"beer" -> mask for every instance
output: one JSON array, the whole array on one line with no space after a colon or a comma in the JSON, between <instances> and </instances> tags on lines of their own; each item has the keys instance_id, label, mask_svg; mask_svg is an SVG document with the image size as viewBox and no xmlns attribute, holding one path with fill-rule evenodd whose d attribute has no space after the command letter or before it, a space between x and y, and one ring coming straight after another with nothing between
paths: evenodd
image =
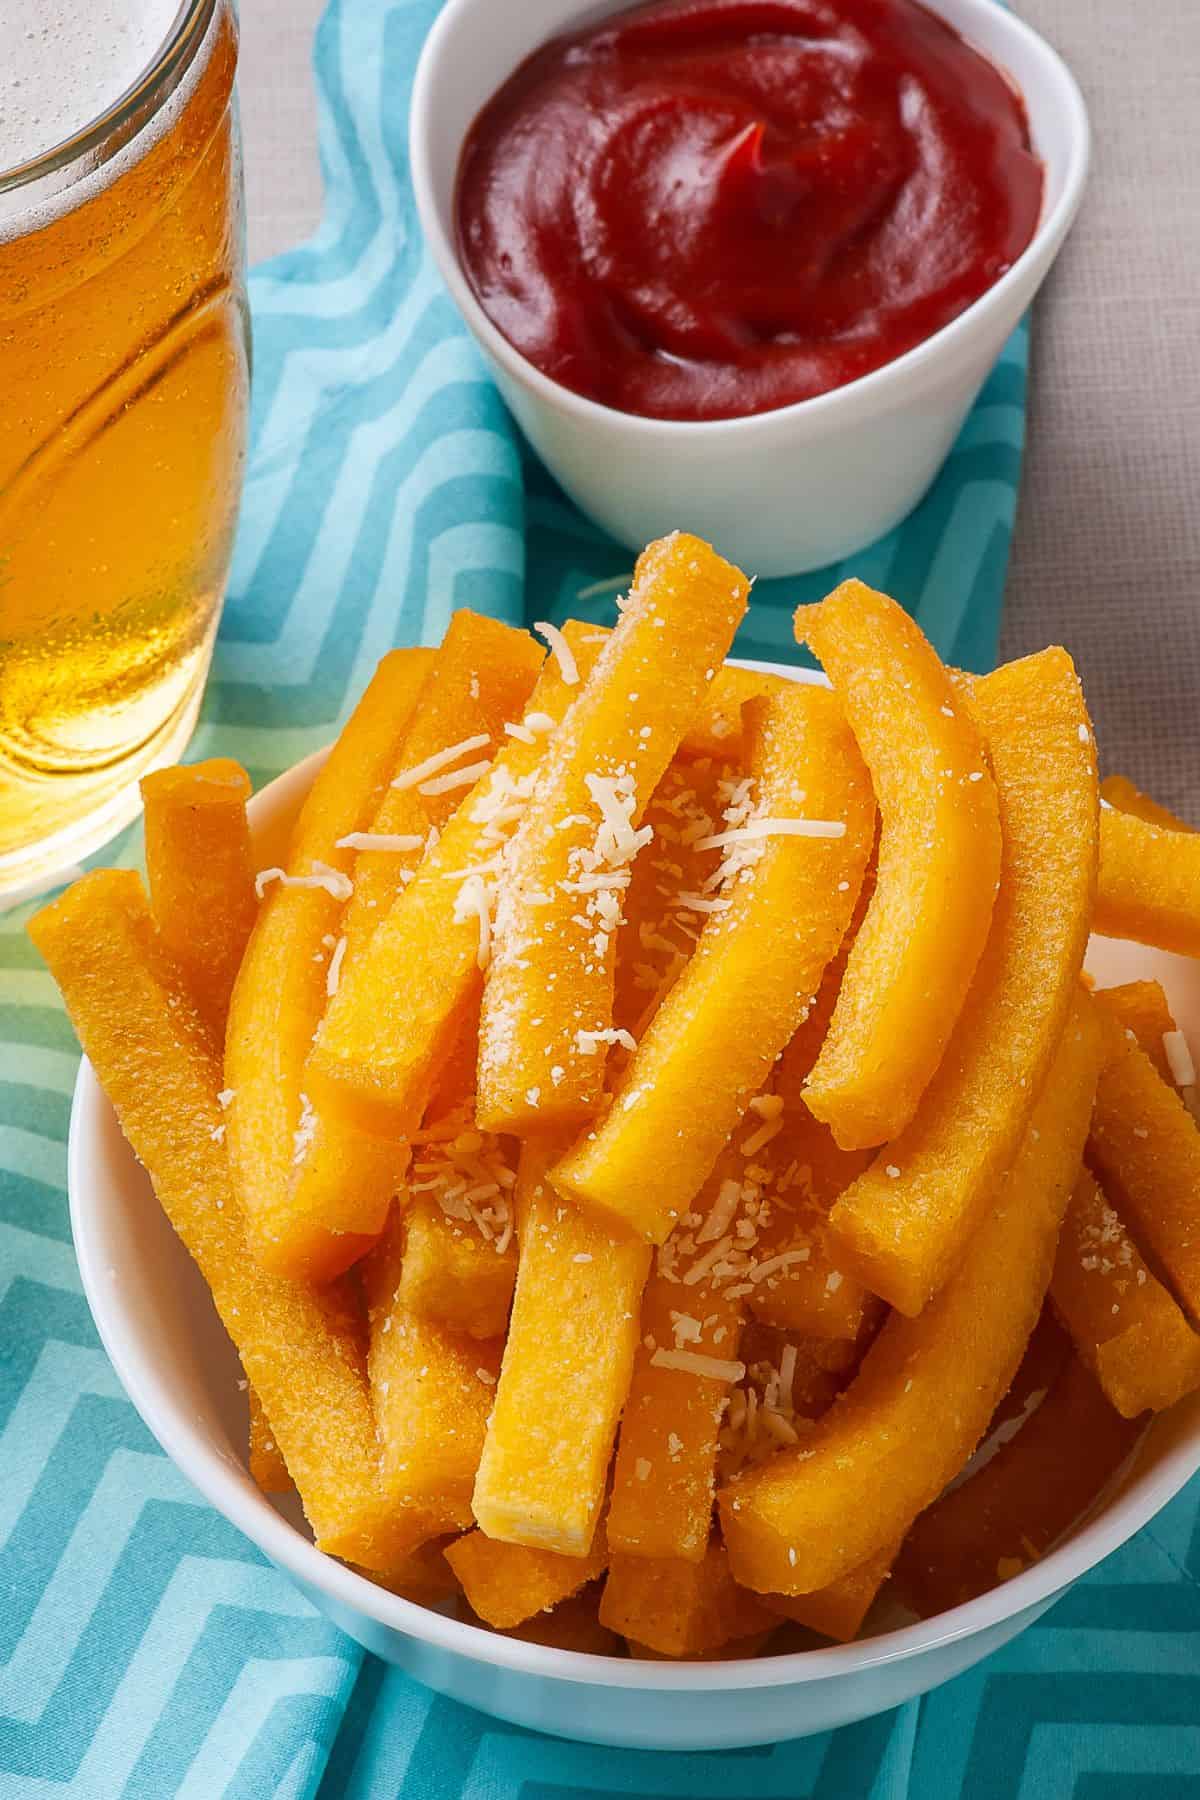
<instances>
[{"instance_id":1,"label":"beer","mask_svg":"<svg viewBox=\"0 0 1200 1800\"><path fill-rule=\"evenodd\" d=\"M239 150L232 94L237 44L230 0L110 0L0 0L0 895L20 889L95 848L136 812L138 776L180 753L194 724L218 622L241 486L249 377Z\"/></svg>"}]
</instances>

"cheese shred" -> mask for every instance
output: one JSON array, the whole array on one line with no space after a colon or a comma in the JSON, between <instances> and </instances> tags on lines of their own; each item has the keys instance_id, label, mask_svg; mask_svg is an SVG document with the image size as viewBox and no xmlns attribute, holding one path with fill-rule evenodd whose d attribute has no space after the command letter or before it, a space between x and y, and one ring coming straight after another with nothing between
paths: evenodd
<instances>
[{"instance_id":1,"label":"cheese shred","mask_svg":"<svg viewBox=\"0 0 1200 1800\"><path fill-rule=\"evenodd\" d=\"M489 747L492 739L486 734L477 734L432 754L422 762L398 774L391 782L392 789L403 790L418 786L425 781L469 754Z\"/></svg>"},{"instance_id":2,"label":"cheese shred","mask_svg":"<svg viewBox=\"0 0 1200 1800\"><path fill-rule=\"evenodd\" d=\"M539 621L534 623L533 630L547 642L551 653L557 661L563 682L566 686L571 687L578 685L580 678L577 663L564 635L559 628L549 621Z\"/></svg>"},{"instance_id":3,"label":"cheese shred","mask_svg":"<svg viewBox=\"0 0 1200 1800\"><path fill-rule=\"evenodd\" d=\"M652 1366L692 1374L700 1377L733 1383L742 1381L746 1374L746 1365L742 1362L717 1358L693 1351L657 1348L651 1358Z\"/></svg>"}]
</instances>

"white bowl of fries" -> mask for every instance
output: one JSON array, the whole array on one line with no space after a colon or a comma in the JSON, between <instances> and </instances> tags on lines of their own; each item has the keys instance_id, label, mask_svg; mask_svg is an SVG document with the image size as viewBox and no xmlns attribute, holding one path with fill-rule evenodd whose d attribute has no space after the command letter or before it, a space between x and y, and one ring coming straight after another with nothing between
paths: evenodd
<instances>
[{"instance_id":1,"label":"white bowl of fries","mask_svg":"<svg viewBox=\"0 0 1200 1800\"><path fill-rule=\"evenodd\" d=\"M1189 1254L1199 1142L1189 1042L1200 1032L1200 962L1139 943L1092 937L1087 962L1104 1002L1082 998L1076 980L1088 920L1194 948L1196 841L1125 792L1101 841L1093 745L1069 659L1052 650L974 685L970 707L891 603L842 589L804 628L819 639L847 718L822 679L790 668L723 674L705 694L721 650L674 634L674 618L724 613L727 567L670 542L642 563L639 584L610 645L554 635L555 654L540 674L505 629L459 615L444 650L393 654L333 751L308 758L248 806L230 765L201 765L147 795L151 909L129 870L92 873L34 926L91 1058L80 1069L71 1122L69 1184L84 1289L108 1354L145 1422L195 1487L358 1642L440 1692L527 1728L621 1746L698 1751L824 1731L895 1706L970 1667L1026 1626L1164 1505L1200 1467L1200 1343ZM1024 906L1048 956L1021 1005L1037 1028L1057 988L1063 1024L1051 1032L1052 1074L1028 1105L1003 1081L971 1144L999 1120L1033 1118L946 1271L919 1231L873 1263L832 1232L839 1207L867 1216L873 1168L899 1210L926 1130L925 1095L817 1218L796 1145L815 1143L811 1119L796 1121L788 1074L810 1012L787 991L810 949L777 936L796 908L829 925L823 961L853 908L874 839L874 804L864 800L846 719L873 756L871 710L887 715L888 743L913 725L905 678L864 696L837 671L836 629L897 631L896 654L926 668L942 749L986 731L987 769L966 764L942 817L947 837L988 825L988 781L1003 795L1000 921L928 1089L955 1079L991 981L1013 1000L1002 938ZM541 1054L554 983L529 983L539 1034L521 1038L505 905L478 887L489 835L514 811L501 880L536 839L537 797L555 784L599 708L604 734L663 729L671 694L693 680L646 817L677 859L671 918L702 946L678 957L654 986L641 959L669 923L649 881L619 885L628 920L659 919L627 966L618 943L612 1019L574 1032L578 1092L598 1075L616 1091L573 1142L535 1122L545 1105L521 1061ZM465 943L474 995L482 987L482 1042L498 1021L487 1009L508 982L506 1056L469 1073L471 1127L425 1100L410 1162L397 1177L378 1126L403 1102L401 1058L354 1097L371 1141L343 1152L385 1188L381 1220L369 1233L370 1195L334 1188L325 1214L297 1207L336 1146L328 1068L319 1113L278 1058L290 996L303 989L323 1023L309 1055L400 1041L427 997L429 970ZM639 1231L666 1246L654 1264L619 1208L660 1208L729 1098L726 1075L766 1058L768 1083L737 1102L734 1131L692 1205ZM1060 909L1021 902L1010 848L1021 831L1074 817L1086 867L1063 852ZM587 766L598 815L577 827L608 859L567 866L610 873L642 851L633 789ZM734 1021L725 1035L688 1041L705 1117L646 1137L622 1129L641 1105L671 1105L680 1018ZM231 870L268 892L240 962L222 1069L213 1049L229 980L213 947ZM878 897L909 878L881 853L803 1090L834 1094L824 1055ZM754 956L774 930L774 952L794 960L775 994L700 990L713 958ZM392 877L392 966L374 940L355 941L348 889L366 906L383 863L409 857L407 880ZM272 1144L255 1136L255 1082L267 1119L290 1080L294 1133L284 1139L289 1211L269 1210ZM525 1145L516 1175L516 1250L508 1183L483 1123L507 1081ZM658 1173L595 1210L606 1155L652 1156ZM407 729L387 763L390 786L365 752L408 684ZM493 700L513 730L484 759L462 724ZM1060 784L1018 818L1021 767L1057 768ZM726 830L706 830L695 797L718 763ZM496 1275L510 1260L516 1286L501 1359ZM443 925L413 957L403 931L431 907ZM916 1031L891 1034L893 1074L920 1054ZM608 930L607 902L587 914L583 957ZM1088 866L1102 840L1106 860L1095 914ZM174 879L223 871L206 900ZM366 826L337 814L359 780ZM433 808L440 839L398 829ZM319 1293L294 1272L345 1266ZM402 1016L382 1020L403 971ZM886 820L889 776L871 771Z\"/></svg>"}]
</instances>

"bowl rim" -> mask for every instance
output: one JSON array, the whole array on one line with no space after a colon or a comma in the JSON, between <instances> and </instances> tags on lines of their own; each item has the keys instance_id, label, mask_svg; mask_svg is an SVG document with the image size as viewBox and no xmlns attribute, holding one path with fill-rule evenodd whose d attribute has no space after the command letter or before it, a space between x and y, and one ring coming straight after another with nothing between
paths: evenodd
<instances>
[{"instance_id":1,"label":"bowl rim","mask_svg":"<svg viewBox=\"0 0 1200 1800\"><path fill-rule=\"evenodd\" d=\"M911 377L926 377L969 347L979 327L1004 310L1009 298L1033 277L1033 294L1061 247L1079 209L1091 158L1091 129L1085 100L1075 77L1057 50L1030 24L996 0L952 0L976 19L985 19L1042 62L1069 135L1061 195L1049 211L1044 206L1032 239L1004 275L950 322L896 358L835 389L792 404L728 418L699 420L663 419L620 410L572 390L546 374L512 344L484 310L461 264L453 228L437 201L430 157L434 117L433 88L460 26L485 0L447 0L424 41L414 77L408 136L409 162L418 216L427 243L455 305L477 340L508 378L585 427L620 427L641 438L661 434L675 439L719 430L734 436L774 427L821 425L833 414L869 414L889 402ZM581 0L580 15L603 17L627 4L628 0ZM926 7L955 28L974 47L969 25L947 19L946 0L921 0ZM1004 62L987 57L1006 73Z\"/></svg>"},{"instance_id":2,"label":"bowl rim","mask_svg":"<svg viewBox=\"0 0 1200 1800\"><path fill-rule=\"evenodd\" d=\"M866 1639L775 1656L677 1665L558 1649L499 1635L386 1591L317 1548L254 1488L244 1468L235 1475L229 1459L173 1402L152 1355L140 1354L137 1334L129 1329L109 1260L90 1228L90 1203L99 1134L119 1128L87 1058L82 1059L73 1091L68 1139L68 1188L71 1231L84 1293L98 1334L126 1394L161 1447L197 1490L274 1563L342 1608L442 1651L509 1672L581 1685L671 1692L737 1691L804 1685L903 1661L948 1646L1044 1608L1149 1522L1200 1468L1200 1427L1166 1451L1153 1474L1134 1475L1132 1485L1029 1568L975 1599L927 1619ZM328 753L328 746L302 759L265 786L250 802L251 819L281 806L310 780ZM753 659L731 659L743 667L827 686L824 676L814 670ZM132 1152L121 1138L128 1173L143 1178Z\"/></svg>"}]
</instances>

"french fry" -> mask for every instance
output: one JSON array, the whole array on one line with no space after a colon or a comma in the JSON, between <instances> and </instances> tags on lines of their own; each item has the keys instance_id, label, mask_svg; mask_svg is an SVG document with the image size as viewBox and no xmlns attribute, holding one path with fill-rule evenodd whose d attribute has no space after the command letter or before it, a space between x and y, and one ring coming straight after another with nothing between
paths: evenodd
<instances>
[{"instance_id":1,"label":"french fry","mask_svg":"<svg viewBox=\"0 0 1200 1800\"><path fill-rule=\"evenodd\" d=\"M996 793L977 730L939 659L914 622L894 601L850 580L817 605L798 609L796 635L817 654L839 695L872 779L881 815L876 891L851 950L831 1026L810 1078L806 1101L844 1148L867 1148L892 1140L908 1123L946 1048L987 937L1000 862L1000 834Z\"/></svg>"},{"instance_id":2,"label":"french fry","mask_svg":"<svg viewBox=\"0 0 1200 1800\"><path fill-rule=\"evenodd\" d=\"M401 1305L456 1332L482 1339L502 1337L508 1324L517 1266L514 1197L517 1144L476 1130L474 1093L477 1030L469 1024L440 1079L415 1148L413 1163L401 1195L403 1245L396 1296Z\"/></svg>"},{"instance_id":3,"label":"french fry","mask_svg":"<svg viewBox=\"0 0 1200 1800\"><path fill-rule=\"evenodd\" d=\"M896 1578L912 1608L927 1617L966 1602L1035 1563L1088 1507L1126 1458L1140 1433L1141 1424L1120 1418L1083 1364L1073 1356L1036 1411L981 1469L922 1513L908 1536L897 1563Z\"/></svg>"},{"instance_id":4,"label":"french fry","mask_svg":"<svg viewBox=\"0 0 1200 1800\"><path fill-rule=\"evenodd\" d=\"M519 1260L517 1284L498 1388L474 1491L474 1517L489 1537L583 1559L590 1552L602 1503L617 1424L628 1389L638 1330L639 1306L650 1262L650 1248L631 1238L615 1238L553 1193L545 1173L557 1145L530 1138L522 1147L517 1189Z\"/></svg>"},{"instance_id":5,"label":"french fry","mask_svg":"<svg viewBox=\"0 0 1200 1800\"><path fill-rule=\"evenodd\" d=\"M609 1553L601 1521L588 1556L576 1557L495 1541L477 1529L458 1539L446 1552L447 1560L461 1583L467 1599L476 1614L496 1629L511 1629L571 1598L608 1568Z\"/></svg>"},{"instance_id":6,"label":"french fry","mask_svg":"<svg viewBox=\"0 0 1200 1800\"><path fill-rule=\"evenodd\" d=\"M577 690L565 682L559 660L549 658L538 679L527 710L538 726L526 728L533 741L508 740L489 771L458 805L434 847L378 925L364 954L351 961L328 1008L307 1073L331 1118L381 1123L398 1132L408 1131L422 1109L448 1048L468 1022L474 1032L488 948L482 933L490 923L492 875L478 876L475 893L484 913L462 909L459 897L471 898L471 870L493 868L528 800L538 767ZM599 653L585 628L569 622L563 632L582 678Z\"/></svg>"},{"instance_id":7,"label":"french fry","mask_svg":"<svg viewBox=\"0 0 1200 1800\"><path fill-rule=\"evenodd\" d=\"M1139 790L1133 782L1118 774L1105 777L1100 786L1101 800L1113 808L1140 818L1147 822L1171 831L1190 832L1195 828Z\"/></svg>"},{"instance_id":8,"label":"french fry","mask_svg":"<svg viewBox=\"0 0 1200 1800\"><path fill-rule=\"evenodd\" d=\"M863 1563L823 1588L799 1595L763 1595L763 1607L838 1643L848 1643L860 1633L866 1617L890 1575L901 1547L899 1542L886 1545ZM1022 1418L1039 1391L1049 1387L1057 1379L1070 1354L1070 1342L1043 1309L1010 1388L991 1417L988 1437L1012 1418ZM827 1408L818 1401L810 1417L819 1417ZM806 1347L809 1358L817 1346L811 1344Z\"/></svg>"},{"instance_id":9,"label":"french fry","mask_svg":"<svg viewBox=\"0 0 1200 1800\"><path fill-rule=\"evenodd\" d=\"M1200 1132L1176 1090L1159 1076L1150 1058L1107 1007L1101 990L1095 1008L1101 1019L1103 1055L1088 1146L1088 1160L1116 1211L1144 1253L1149 1256L1193 1326L1200 1325Z\"/></svg>"},{"instance_id":10,"label":"french fry","mask_svg":"<svg viewBox=\"0 0 1200 1800\"><path fill-rule=\"evenodd\" d=\"M413 1160L397 1197L401 1216L395 1227L403 1240L395 1297L399 1305L454 1332L483 1340L504 1336L516 1274L513 1194L517 1145L476 1130L474 1096L477 1025L469 1020L436 1084L413 1150Z\"/></svg>"},{"instance_id":11,"label":"french fry","mask_svg":"<svg viewBox=\"0 0 1200 1800\"><path fill-rule=\"evenodd\" d=\"M214 1303L263 1406L320 1548L368 1567L383 1567L413 1547L415 1521L384 1489L369 1398L356 1343L329 1299L323 1299L263 1268L249 1250L223 1144L225 1116L218 1098L222 1075L206 1032L189 1012L183 984L156 937L138 875L125 871L95 871L32 919L29 929L63 994L80 1040L168 1217L211 1288Z\"/></svg>"},{"instance_id":12,"label":"french fry","mask_svg":"<svg viewBox=\"0 0 1200 1800\"><path fill-rule=\"evenodd\" d=\"M1161 1410L1200 1386L1200 1339L1173 1298L1151 1272L1123 1224L1089 1171L1083 1170L1076 1185L1060 1239L1050 1293L1056 1313L1073 1340L1079 1356L1099 1382L1109 1401L1124 1418L1134 1418L1146 1410Z\"/></svg>"},{"instance_id":13,"label":"french fry","mask_svg":"<svg viewBox=\"0 0 1200 1800\"><path fill-rule=\"evenodd\" d=\"M672 759L747 608L747 579L697 539L676 532L643 551L622 617L559 731L506 855L484 990L480 1043L479 1118L484 1128L518 1133L580 1122L596 1111L604 1088L603 1046L612 1029L614 943L630 861L643 841L635 827Z\"/></svg>"},{"instance_id":14,"label":"french fry","mask_svg":"<svg viewBox=\"0 0 1200 1800\"><path fill-rule=\"evenodd\" d=\"M598 1617L599 1587L595 1585L554 1607L550 1612L537 1615L509 1631L505 1635L557 1649L592 1655L617 1655L620 1647L620 1639L601 1624Z\"/></svg>"},{"instance_id":15,"label":"french fry","mask_svg":"<svg viewBox=\"0 0 1200 1800\"><path fill-rule=\"evenodd\" d=\"M158 933L174 958L218 1046L223 1044L231 992L258 911L246 807L251 790L249 778L242 766L224 757L196 764L166 768L144 777L140 784L144 808L145 851L151 910Z\"/></svg>"},{"instance_id":16,"label":"french fry","mask_svg":"<svg viewBox=\"0 0 1200 1800\"><path fill-rule=\"evenodd\" d=\"M225 1084L231 1098L228 1125L231 1169L249 1243L263 1265L292 1276L327 1280L358 1258L382 1223L382 1216L369 1220L366 1234L355 1192L346 1189L343 1213L306 1214L296 1205L294 1178L305 1140L316 1127L302 1090L302 1071L326 1000L327 960L338 929L354 853L338 841L368 824L394 768L405 725L429 669L431 652L398 650L385 657L317 777L295 823L288 861L291 876L321 880L323 886L270 885L266 892L235 987L226 1042ZM393 1165L398 1179L403 1159Z\"/></svg>"},{"instance_id":17,"label":"french fry","mask_svg":"<svg viewBox=\"0 0 1200 1800\"><path fill-rule=\"evenodd\" d=\"M1135 1417L1145 1409L1160 1410L1200 1385L1200 1341L1172 1296L1157 1279L1090 1172L1082 1171L1061 1236L1051 1297L1086 1366L1092 1370L1112 1404L1124 1417ZM1164 1082L1178 1087L1178 1075L1194 1075L1186 1042L1177 1031L1164 991L1157 981L1139 981L1100 991L1099 1004L1138 1044ZM1183 1092L1192 1092L1195 1083L1188 1080Z\"/></svg>"},{"instance_id":18,"label":"french fry","mask_svg":"<svg viewBox=\"0 0 1200 1800\"><path fill-rule=\"evenodd\" d=\"M701 1562L613 1554L600 1603L600 1622L611 1630L665 1656L680 1657L706 1655L737 1639L771 1629L776 1620L756 1597L735 1584L724 1547L714 1539Z\"/></svg>"},{"instance_id":19,"label":"french fry","mask_svg":"<svg viewBox=\"0 0 1200 1800\"><path fill-rule=\"evenodd\" d=\"M357 1262L377 1240L405 1177L410 1157L408 1145L402 1141L351 1132L318 1113L308 1092L302 1087L300 1119L293 1142L293 1183L285 1224L272 1251L261 1252L292 1277L320 1283Z\"/></svg>"},{"instance_id":20,"label":"french fry","mask_svg":"<svg viewBox=\"0 0 1200 1800\"><path fill-rule=\"evenodd\" d=\"M344 977L351 975L404 882L412 876L427 844L456 809L464 786L472 787L504 738L504 726L519 714L535 680L542 655L528 635L498 621L464 610L454 614L410 719L397 760L400 769L382 795L365 835L354 835L353 893L342 917L340 937L332 953L327 994L334 1005ZM419 1126L424 1095L403 1114L382 1119L330 1107L311 1050L301 1082L315 1113L294 1177L292 1209L300 1218L336 1221L340 1230L366 1242L380 1230L404 1163L390 1140L405 1138ZM430 1047L435 1060L447 1047L440 1042Z\"/></svg>"},{"instance_id":21,"label":"french fry","mask_svg":"<svg viewBox=\"0 0 1200 1800\"><path fill-rule=\"evenodd\" d=\"M726 663L716 673L702 710L684 736L680 746L680 757L689 760L707 758L744 763L743 706L750 700L788 694L796 686L792 678Z\"/></svg>"},{"instance_id":22,"label":"french fry","mask_svg":"<svg viewBox=\"0 0 1200 1800\"><path fill-rule=\"evenodd\" d=\"M1161 983L1153 980L1141 980L1098 991L1099 1002L1127 1033L1131 1032L1163 1081L1178 1087L1168 1054L1167 1045L1177 1028Z\"/></svg>"},{"instance_id":23,"label":"french fry","mask_svg":"<svg viewBox=\"0 0 1200 1800\"><path fill-rule=\"evenodd\" d=\"M248 1409L248 1465L251 1476L262 1492L267 1495L291 1491L293 1484L256 1390L248 1385L247 1391Z\"/></svg>"},{"instance_id":24,"label":"french fry","mask_svg":"<svg viewBox=\"0 0 1200 1800\"><path fill-rule=\"evenodd\" d=\"M404 1202L401 1220L404 1247L399 1285L400 1300L408 1310L472 1338L487 1340L503 1336L507 1326L517 1270L516 1240L512 1235L503 1249L483 1237L475 1225L445 1215L438 1202L422 1195Z\"/></svg>"},{"instance_id":25,"label":"french fry","mask_svg":"<svg viewBox=\"0 0 1200 1800\"><path fill-rule=\"evenodd\" d=\"M764 1595L761 1601L767 1610L838 1642L851 1642L858 1636L867 1615L889 1577L900 1546L895 1543L887 1545L862 1564L822 1589L796 1596Z\"/></svg>"},{"instance_id":26,"label":"french fry","mask_svg":"<svg viewBox=\"0 0 1200 1800\"><path fill-rule=\"evenodd\" d=\"M719 1431L731 1385L745 1373L737 1357L743 1305L716 1288L702 1284L688 1287L655 1273L644 1288L638 1345L615 1458L607 1537L615 1551L634 1556L703 1561L711 1532ZM659 1357L681 1357L686 1366L664 1366Z\"/></svg>"},{"instance_id":27,"label":"french fry","mask_svg":"<svg viewBox=\"0 0 1200 1800\"><path fill-rule=\"evenodd\" d=\"M1100 811L1100 864L1093 929L1105 936L1128 939L1192 957L1200 954L1200 833L1170 829L1109 805Z\"/></svg>"},{"instance_id":28,"label":"french fry","mask_svg":"<svg viewBox=\"0 0 1200 1800\"><path fill-rule=\"evenodd\" d=\"M551 1174L556 1187L581 1205L660 1244L695 1196L804 1015L850 923L874 833L874 805L869 783L836 698L822 687L796 685L790 693L748 703L749 766L754 812L732 829L724 892L715 899L692 958L652 1020L617 1089L612 1109L600 1125L584 1134Z\"/></svg>"},{"instance_id":29,"label":"french fry","mask_svg":"<svg viewBox=\"0 0 1200 1800\"><path fill-rule=\"evenodd\" d=\"M216 1051L223 1045L232 990L258 908L246 806L252 788L246 771L231 759L217 758L193 765L179 765L156 771L141 780L149 906L158 936L173 959L192 1001L212 1032ZM286 1492L293 1486L253 1387L248 1389L249 1423L248 1458L251 1475L264 1493Z\"/></svg>"},{"instance_id":30,"label":"french fry","mask_svg":"<svg viewBox=\"0 0 1200 1800\"><path fill-rule=\"evenodd\" d=\"M830 1213L830 1232L841 1266L904 1313L915 1314L944 1283L964 1252L1000 1175L1012 1160L1061 1032L1086 947L1095 877L1097 804L1094 745L1077 677L1065 651L1048 649L971 684L969 706L982 728L995 777L1003 839L1000 880L987 944L949 1044L910 1121L842 1195Z\"/></svg>"},{"instance_id":31,"label":"french fry","mask_svg":"<svg viewBox=\"0 0 1200 1800\"><path fill-rule=\"evenodd\" d=\"M457 1595L460 1591L458 1582L446 1559L443 1540L431 1539L406 1556L400 1557L384 1571L361 1570L374 1584L423 1606L437 1606Z\"/></svg>"},{"instance_id":32,"label":"french fry","mask_svg":"<svg viewBox=\"0 0 1200 1800\"><path fill-rule=\"evenodd\" d=\"M368 837L426 838L431 829L439 831L506 741L504 724L519 721L543 661L543 650L528 634L502 622L464 609L454 613L431 667L419 704L411 715L392 784L384 790L370 824ZM347 958L353 963L364 941L371 938L402 886L404 875L420 863L423 848L377 849L367 844L358 849L353 868L354 892L343 919ZM409 779L429 761L468 745L425 780Z\"/></svg>"},{"instance_id":33,"label":"french fry","mask_svg":"<svg viewBox=\"0 0 1200 1800\"><path fill-rule=\"evenodd\" d=\"M728 1485L719 1496L722 1524L736 1579L759 1592L802 1594L830 1585L898 1539L967 1461L1013 1375L1038 1316L1051 1272L1058 1231L1078 1166L1096 1084L1098 1047L1094 1008L1080 992L1016 1161L954 1275L916 1320L893 1314L868 1353L854 1382L797 1447Z\"/></svg>"},{"instance_id":34,"label":"french fry","mask_svg":"<svg viewBox=\"0 0 1200 1800\"><path fill-rule=\"evenodd\" d=\"M485 1343L455 1334L404 1307L397 1299L403 1242L399 1219L393 1219L362 1265L369 1324L368 1374L379 1442L384 1485L400 1503L436 1523L435 1535L468 1527L472 1522L471 1495L500 1364L500 1342Z\"/></svg>"},{"instance_id":35,"label":"french fry","mask_svg":"<svg viewBox=\"0 0 1200 1800\"><path fill-rule=\"evenodd\" d=\"M560 1602L548 1610L535 1613L519 1625L506 1628L493 1627L478 1614L465 1597L458 1602L457 1615L463 1622L508 1638L587 1655L615 1656L621 1654L621 1639L599 1623L598 1609L602 1586L601 1581L592 1581L571 1598Z\"/></svg>"}]
</instances>

